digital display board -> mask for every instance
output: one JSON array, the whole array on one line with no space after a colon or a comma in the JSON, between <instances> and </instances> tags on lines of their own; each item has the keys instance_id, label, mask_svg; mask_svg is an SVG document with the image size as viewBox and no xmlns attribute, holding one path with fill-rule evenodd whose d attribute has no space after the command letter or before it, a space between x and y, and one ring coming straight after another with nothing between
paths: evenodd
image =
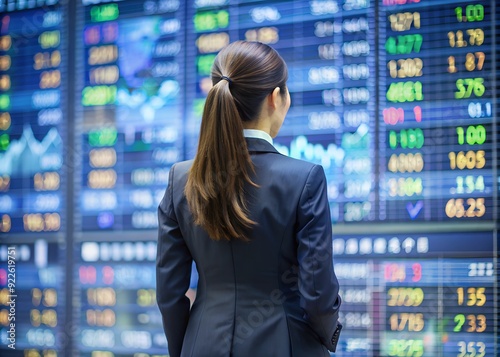
<instances>
[{"instance_id":1,"label":"digital display board","mask_svg":"<svg viewBox=\"0 0 500 357\"><path fill-rule=\"evenodd\" d=\"M169 167L184 157L183 132L183 109L184 46L184 32L181 26L184 21L184 4L179 1L126 1L93 5L92 1L80 10L78 18L83 21L80 37L84 50L80 53L77 74L81 82L81 104L82 165L80 181L79 204L82 218L81 227L82 231L150 229L157 226L156 208L163 194Z\"/></svg>"},{"instance_id":2,"label":"digital display board","mask_svg":"<svg viewBox=\"0 0 500 357\"><path fill-rule=\"evenodd\" d=\"M0 342L0 355L5 356L56 357L68 338L63 329L65 318L65 292L64 257L59 244L53 241L65 229L65 164L66 122L65 111L67 101L66 90L67 58L66 15L64 6L57 0L39 0L35 1L0 1Z\"/></svg>"},{"instance_id":3,"label":"digital display board","mask_svg":"<svg viewBox=\"0 0 500 357\"><path fill-rule=\"evenodd\" d=\"M81 12L85 48L81 54L82 106L83 152L87 153L82 166L80 200L82 230L133 230L154 228L156 223L154 209L161 196L168 168L176 161L194 157L204 100L211 86L210 69L217 52L232 41L243 39L264 42L276 48L288 64L292 106L276 141L276 148L284 154L321 164L325 168L333 223L344 224L379 222L394 223L402 222L491 221L496 217L496 131L494 110L493 45L492 7L479 1L464 1L462 5L421 1L302 1L205 1L186 2L173 1L119 2L102 4L86 3ZM133 53L135 61L127 60Z\"/></svg>"},{"instance_id":4,"label":"digital display board","mask_svg":"<svg viewBox=\"0 0 500 357\"><path fill-rule=\"evenodd\" d=\"M217 52L230 42L240 39L263 42L275 48L287 63L289 72L288 86L291 97L291 107L279 135L275 141L276 148L283 154L323 165L327 178L333 221L355 222L375 219L375 165L373 158L375 135L375 121L369 119L375 117L375 59L374 32L368 30L374 27L373 8L368 2L347 2L342 6L334 1L295 1L292 6L288 1L239 1L234 3L226 1L195 1L194 6L188 7L187 42L197 44L188 54L187 62L193 70L187 72L187 91L197 94L187 99L188 121L188 156L194 156L203 101L211 86L210 69ZM214 8L215 3L221 5Z\"/></svg>"},{"instance_id":5,"label":"digital display board","mask_svg":"<svg viewBox=\"0 0 500 357\"><path fill-rule=\"evenodd\" d=\"M498 317L495 308L497 298L496 263L493 258L494 236L492 232L456 233L355 235L341 234L334 237L333 248L336 273L339 279L344 302L340 317L346 330L340 343L338 356L471 356L495 356L498 336L496 330ZM471 245L472 236L476 244Z\"/></svg>"},{"instance_id":6,"label":"digital display board","mask_svg":"<svg viewBox=\"0 0 500 357\"><path fill-rule=\"evenodd\" d=\"M155 282L156 241L132 242L114 242L82 242L81 253L77 260L78 264L77 279L81 288L80 292L81 306L77 314L81 332L76 343L81 356L126 356L131 351L143 351L159 356L167 356L167 343L163 330L161 315L157 312ZM100 354L95 351L113 351L113 354Z\"/></svg>"},{"instance_id":7,"label":"digital display board","mask_svg":"<svg viewBox=\"0 0 500 357\"><path fill-rule=\"evenodd\" d=\"M64 331L65 307L65 278L63 268L64 258L58 244L38 239L32 243L10 244L0 244L0 354L4 356L57 357L69 337Z\"/></svg>"},{"instance_id":8,"label":"digital display board","mask_svg":"<svg viewBox=\"0 0 500 357\"><path fill-rule=\"evenodd\" d=\"M63 180L61 173L63 165L64 121L63 114L65 102L64 77L65 79L65 36L62 28L64 16L57 1L1 2L0 9L0 203L0 233L55 232L60 231L64 206L62 194Z\"/></svg>"},{"instance_id":9,"label":"digital display board","mask_svg":"<svg viewBox=\"0 0 500 357\"><path fill-rule=\"evenodd\" d=\"M287 61L292 105L274 145L282 154L321 164L325 168L334 234L332 248L343 301L340 319L344 325L336 357L496 357L498 353L498 301L499 147L497 61L500 11L495 0L306 0L302 1L164 0L82 0L72 7L56 0L0 0L0 291L0 355L7 356L167 357L168 349L155 299L156 209L164 193L170 167L174 163L195 156L204 101L211 86L210 69L216 54L229 43L241 39L268 43ZM16 262L17 315L17 351L8 348L9 307L9 253L14 249L21 257ZM195 294L197 274L194 269L190 297ZM63 145L74 141L71 158ZM75 207L75 212L66 218L65 207ZM70 220L75 229L65 229L64 220ZM65 179L70 176L74 181L66 191ZM66 15L77 20L69 24Z\"/></svg>"},{"instance_id":10,"label":"digital display board","mask_svg":"<svg viewBox=\"0 0 500 357\"><path fill-rule=\"evenodd\" d=\"M379 12L379 55L380 87L379 100L380 186L379 221L465 221L492 220L497 212L493 200L497 195L495 188L494 112L493 98L495 79L491 74L493 70L494 42L491 3L483 1L435 2L415 1L402 5L391 5L392 1L384 1Z\"/></svg>"}]
</instances>

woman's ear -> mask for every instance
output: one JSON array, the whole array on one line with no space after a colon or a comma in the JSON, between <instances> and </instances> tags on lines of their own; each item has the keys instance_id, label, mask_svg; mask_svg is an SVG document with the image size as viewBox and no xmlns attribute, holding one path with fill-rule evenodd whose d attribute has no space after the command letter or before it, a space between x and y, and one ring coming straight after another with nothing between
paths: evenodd
<instances>
[{"instance_id":1,"label":"woman's ear","mask_svg":"<svg viewBox=\"0 0 500 357\"><path fill-rule=\"evenodd\" d=\"M279 108L282 100L281 93L281 89L278 87L276 87L268 97L268 104L274 109Z\"/></svg>"}]
</instances>

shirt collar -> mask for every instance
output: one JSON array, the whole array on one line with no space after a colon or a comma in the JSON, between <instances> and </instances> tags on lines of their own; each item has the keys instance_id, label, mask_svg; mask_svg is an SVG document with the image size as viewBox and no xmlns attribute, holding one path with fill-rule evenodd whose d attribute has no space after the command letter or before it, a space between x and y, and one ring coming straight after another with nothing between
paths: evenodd
<instances>
[{"instance_id":1,"label":"shirt collar","mask_svg":"<svg viewBox=\"0 0 500 357\"><path fill-rule=\"evenodd\" d=\"M253 129L244 129L243 132L244 137L249 138L255 138L262 139L268 142L272 145L273 145L273 140L271 136L268 133L261 130Z\"/></svg>"}]
</instances>

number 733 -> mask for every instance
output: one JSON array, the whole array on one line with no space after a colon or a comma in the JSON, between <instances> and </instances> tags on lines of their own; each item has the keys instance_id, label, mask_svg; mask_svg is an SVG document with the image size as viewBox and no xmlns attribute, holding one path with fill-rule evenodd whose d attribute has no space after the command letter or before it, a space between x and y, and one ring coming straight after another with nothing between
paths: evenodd
<instances>
[{"instance_id":1,"label":"number 733","mask_svg":"<svg viewBox=\"0 0 500 357\"><path fill-rule=\"evenodd\" d=\"M476 315L470 314L466 316L463 314L457 314L454 318L455 325L453 329L454 332L458 332L462 331L462 328L467 321L466 332L475 332L480 333L485 331L487 326L486 321L486 316L481 314L482 315Z\"/></svg>"}]
</instances>

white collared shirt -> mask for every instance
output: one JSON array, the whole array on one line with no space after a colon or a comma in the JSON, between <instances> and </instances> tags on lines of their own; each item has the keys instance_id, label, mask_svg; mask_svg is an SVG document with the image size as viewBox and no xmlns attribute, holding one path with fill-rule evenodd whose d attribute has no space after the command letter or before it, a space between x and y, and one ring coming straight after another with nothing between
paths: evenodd
<instances>
[{"instance_id":1,"label":"white collared shirt","mask_svg":"<svg viewBox=\"0 0 500 357\"><path fill-rule=\"evenodd\" d=\"M253 129L244 129L243 131L244 137L249 138L256 138L265 140L271 144L272 146L273 144L273 140L271 136L268 133L261 130Z\"/></svg>"}]
</instances>

